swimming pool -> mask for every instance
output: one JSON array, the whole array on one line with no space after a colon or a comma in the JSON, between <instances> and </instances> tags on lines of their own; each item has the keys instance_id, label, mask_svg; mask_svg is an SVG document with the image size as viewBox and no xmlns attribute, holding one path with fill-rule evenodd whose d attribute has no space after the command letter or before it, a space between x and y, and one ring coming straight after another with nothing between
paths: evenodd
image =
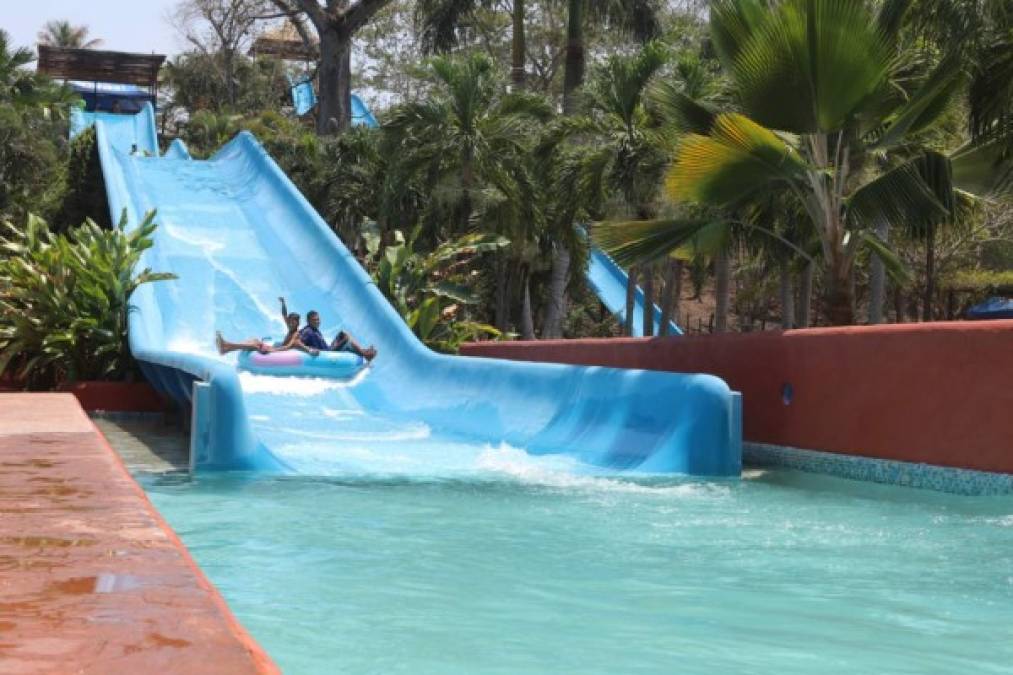
<instances>
[{"instance_id":1,"label":"swimming pool","mask_svg":"<svg viewBox=\"0 0 1013 675\"><path fill-rule=\"evenodd\" d=\"M595 475L553 457L534 458L510 447L484 447L473 456L469 468L417 477L382 467L370 474L357 456L349 473L321 478L275 477L230 474L139 476L148 493L247 628L287 673L380 672L433 673L729 673L1010 673L1013 665L1013 498L955 496L784 471L750 472L740 481L634 480ZM405 454L411 454L413 440L401 440Z\"/></svg>"}]
</instances>

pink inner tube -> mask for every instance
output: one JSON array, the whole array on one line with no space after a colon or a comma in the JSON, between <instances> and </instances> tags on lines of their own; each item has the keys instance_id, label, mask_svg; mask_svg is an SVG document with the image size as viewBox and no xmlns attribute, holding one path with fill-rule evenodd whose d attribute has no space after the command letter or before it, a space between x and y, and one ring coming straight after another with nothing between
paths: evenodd
<instances>
[{"instance_id":1,"label":"pink inner tube","mask_svg":"<svg viewBox=\"0 0 1013 675\"><path fill-rule=\"evenodd\" d=\"M250 356L250 363L256 366L269 368L273 366L278 367L286 366L287 367L298 366L302 364L302 359L299 352L292 350L285 350L287 351L273 352L265 354L257 352L252 352Z\"/></svg>"},{"instance_id":2,"label":"pink inner tube","mask_svg":"<svg viewBox=\"0 0 1013 675\"><path fill-rule=\"evenodd\" d=\"M324 351L314 355L298 350L286 350L264 354L257 352L244 351L239 355L237 367L251 372L276 376L301 376L348 379L366 365L363 358L353 353L342 351Z\"/></svg>"}]
</instances>

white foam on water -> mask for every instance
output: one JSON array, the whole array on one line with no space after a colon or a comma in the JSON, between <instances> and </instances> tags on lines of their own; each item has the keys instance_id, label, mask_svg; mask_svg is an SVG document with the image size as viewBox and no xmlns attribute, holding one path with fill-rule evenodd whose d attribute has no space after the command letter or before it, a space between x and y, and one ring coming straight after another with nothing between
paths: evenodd
<instances>
[{"instance_id":1,"label":"white foam on water","mask_svg":"<svg viewBox=\"0 0 1013 675\"><path fill-rule=\"evenodd\" d=\"M365 415L365 411L358 409L341 409L323 408L320 412L326 417L337 420L361 417Z\"/></svg>"},{"instance_id":2,"label":"white foam on water","mask_svg":"<svg viewBox=\"0 0 1013 675\"><path fill-rule=\"evenodd\" d=\"M475 468L481 471L508 477L521 483L560 489L602 492L613 492L676 496L701 495L713 492L714 487L703 484L688 484L651 486L609 477L589 475L588 471L594 470L573 457L561 454L541 455L531 455L524 450L502 442L498 447L486 446L476 459Z\"/></svg>"},{"instance_id":3,"label":"white foam on water","mask_svg":"<svg viewBox=\"0 0 1013 675\"><path fill-rule=\"evenodd\" d=\"M1013 515L1005 515L1007 516L995 517L987 517L982 519L982 522L993 525L996 525L1000 527L1013 527Z\"/></svg>"},{"instance_id":4,"label":"white foam on water","mask_svg":"<svg viewBox=\"0 0 1013 675\"><path fill-rule=\"evenodd\" d=\"M346 384L338 381L320 378L294 377L282 377L263 375L242 371L239 376L243 392L247 394L270 394L305 398L318 396L328 391L345 388Z\"/></svg>"},{"instance_id":5,"label":"white foam on water","mask_svg":"<svg viewBox=\"0 0 1013 675\"><path fill-rule=\"evenodd\" d=\"M303 474L327 476L348 475L362 476L367 475L404 475L417 476L425 473L426 465L423 458L403 452L387 452L361 445L344 445L337 447L333 445L295 443L281 445L276 450L278 455L294 466L297 471Z\"/></svg>"},{"instance_id":6,"label":"white foam on water","mask_svg":"<svg viewBox=\"0 0 1013 675\"><path fill-rule=\"evenodd\" d=\"M227 244L209 237L196 236L186 229L169 223L165 228L165 234L176 240L192 246L209 254L224 249Z\"/></svg>"}]
</instances>

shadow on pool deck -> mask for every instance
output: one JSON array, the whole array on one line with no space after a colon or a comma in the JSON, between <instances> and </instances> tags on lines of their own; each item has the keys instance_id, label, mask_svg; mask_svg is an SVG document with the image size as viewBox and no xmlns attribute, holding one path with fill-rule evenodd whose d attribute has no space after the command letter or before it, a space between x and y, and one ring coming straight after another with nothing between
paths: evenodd
<instances>
[{"instance_id":1,"label":"shadow on pool deck","mask_svg":"<svg viewBox=\"0 0 1013 675\"><path fill-rule=\"evenodd\" d=\"M189 469L189 437L177 424L167 423L160 413L141 415L93 415L92 420L118 454L132 474L147 473L157 474L174 471L185 471Z\"/></svg>"},{"instance_id":2,"label":"shadow on pool deck","mask_svg":"<svg viewBox=\"0 0 1013 675\"><path fill-rule=\"evenodd\" d=\"M200 571L176 536L159 516L112 449L70 394L0 394L0 673L70 672L110 673L276 673L278 669L233 617L221 597Z\"/></svg>"}]
</instances>

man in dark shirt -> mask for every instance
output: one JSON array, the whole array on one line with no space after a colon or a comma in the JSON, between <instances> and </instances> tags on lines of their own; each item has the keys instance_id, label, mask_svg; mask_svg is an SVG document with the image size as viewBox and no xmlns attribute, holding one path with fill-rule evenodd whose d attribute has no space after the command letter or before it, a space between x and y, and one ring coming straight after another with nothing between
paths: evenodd
<instances>
[{"instance_id":1,"label":"man in dark shirt","mask_svg":"<svg viewBox=\"0 0 1013 675\"><path fill-rule=\"evenodd\" d=\"M347 332L340 330L333 342L329 345L319 329L321 323L319 313L312 309L307 315L307 324L300 332L299 337L302 344L311 349L317 349L323 351L350 351L370 361L376 356L376 350L373 346L363 349Z\"/></svg>"}]
</instances>

